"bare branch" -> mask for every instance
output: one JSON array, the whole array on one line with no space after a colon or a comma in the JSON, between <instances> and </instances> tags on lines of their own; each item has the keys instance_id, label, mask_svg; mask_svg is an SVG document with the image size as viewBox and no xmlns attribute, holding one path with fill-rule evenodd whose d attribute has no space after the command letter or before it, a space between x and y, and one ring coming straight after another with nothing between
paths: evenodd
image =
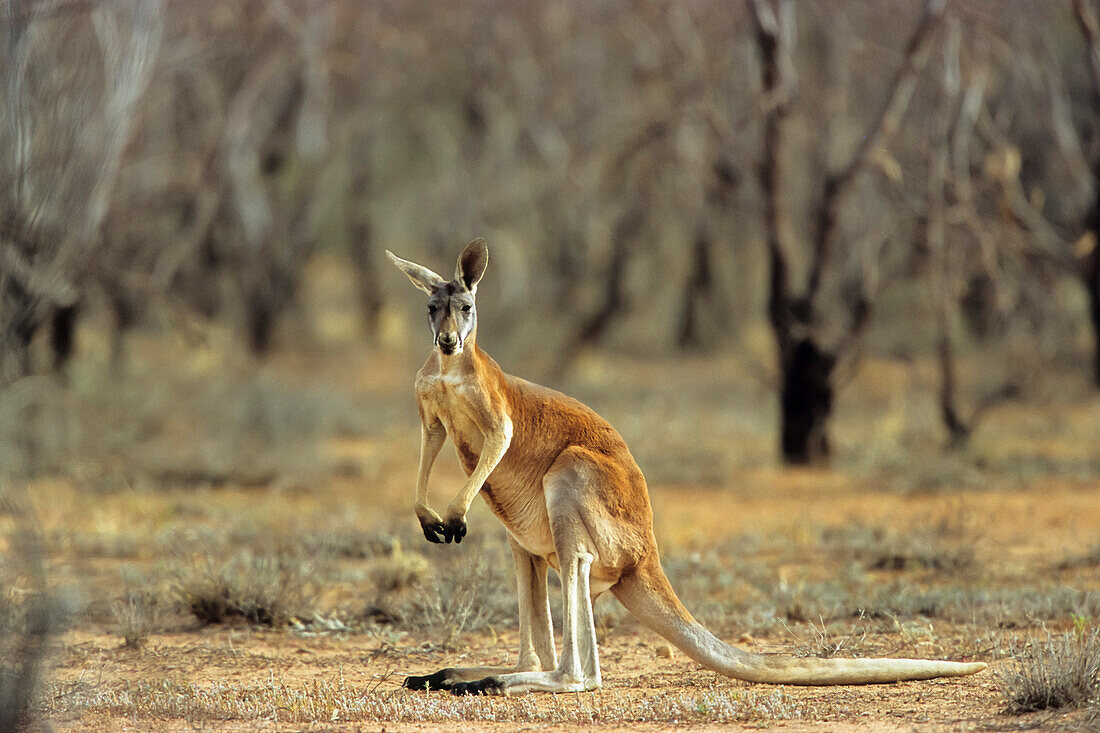
<instances>
[{"instance_id":1,"label":"bare branch","mask_svg":"<svg viewBox=\"0 0 1100 733\"><path fill-rule=\"evenodd\" d=\"M763 191L767 246L769 254L769 315L783 359L790 349L793 325L791 315L790 260L784 236L788 225L783 199L783 180L782 141L783 125L788 113L787 98L789 94L790 40L793 36L793 4L784 0L777 13L775 7L764 0L746 0L754 23L755 39L761 63L761 73L765 103L763 129L763 158L758 165L758 174Z\"/></svg>"},{"instance_id":2,"label":"bare branch","mask_svg":"<svg viewBox=\"0 0 1100 733\"><path fill-rule=\"evenodd\" d=\"M1094 8L1090 7L1088 0L1073 0L1075 14L1079 25L1087 43L1091 70L1095 93L1100 97L1100 21Z\"/></svg>"},{"instance_id":3,"label":"bare branch","mask_svg":"<svg viewBox=\"0 0 1100 733\"><path fill-rule=\"evenodd\" d=\"M1023 227L1033 234L1037 245L1035 252L1057 265L1070 271L1076 271L1076 265L1073 260L1072 249L1068 242L1045 217L1040 209L1033 205L1017 175L1002 175L999 179L1005 200L1013 214ZM990 146L997 150L1011 151L1015 150L998 126L987 108L983 107L982 112L978 118L977 130Z\"/></svg>"},{"instance_id":4,"label":"bare branch","mask_svg":"<svg viewBox=\"0 0 1100 733\"><path fill-rule=\"evenodd\" d=\"M35 3L13 0L3 5L4 45L4 90L10 111L5 117L9 120L11 139L11 151L13 178L10 204L15 211L22 211L29 194L27 186L27 172L30 168L32 152L31 141L31 122L28 101L23 89L27 66L30 61L32 40L29 33L29 21L37 8Z\"/></svg>"},{"instance_id":5,"label":"bare branch","mask_svg":"<svg viewBox=\"0 0 1100 733\"><path fill-rule=\"evenodd\" d=\"M72 305L77 299L77 291L74 285L60 273L58 267L36 267L32 260L21 252L15 244L5 238L0 238L0 269L6 277L10 277L34 299L43 299L54 305L61 306Z\"/></svg>"},{"instance_id":6,"label":"bare branch","mask_svg":"<svg viewBox=\"0 0 1100 733\"><path fill-rule=\"evenodd\" d=\"M871 153L883 140L896 132L913 93L919 72L923 69L928 57L929 44L934 31L943 19L946 7L946 0L926 0L921 17L905 48L905 58L891 85L890 91L880 110L864 133L860 144L849 163L834 177L838 188L843 189L867 163Z\"/></svg>"},{"instance_id":7,"label":"bare branch","mask_svg":"<svg viewBox=\"0 0 1100 733\"><path fill-rule=\"evenodd\" d=\"M246 244L255 247L266 237L272 225L273 213L258 160L264 142L279 122L280 110L291 92L286 81L290 74L289 64L282 49L276 48L270 52L247 79L231 104L226 126L225 139L227 166L239 218L243 226Z\"/></svg>"},{"instance_id":8,"label":"bare branch","mask_svg":"<svg viewBox=\"0 0 1100 733\"><path fill-rule=\"evenodd\" d=\"M312 0L306 6L306 17L301 24L300 45L304 65L303 78L304 89L301 110L295 131L295 143L298 151L304 159L313 162L320 160L325 154L329 146L327 131L328 119L331 112L332 92L326 60L326 46L328 42L330 20L327 4L324 0Z\"/></svg>"},{"instance_id":9,"label":"bare branch","mask_svg":"<svg viewBox=\"0 0 1100 733\"><path fill-rule=\"evenodd\" d=\"M813 257L808 282L808 298L812 301L819 288L835 233L839 201L849 186L866 165L875 149L896 131L907 108L921 70L927 61L929 45L934 31L943 19L947 0L925 0L921 16L904 50L904 61L896 73L884 103L867 128L849 162L837 173L827 177L822 200L820 204L815 232Z\"/></svg>"},{"instance_id":10,"label":"bare branch","mask_svg":"<svg viewBox=\"0 0 1100 733\"><path fill-rule=\"evenodd\" d=\"M160 43L163 27L160 0L135 0L125 22L115 17L102 5L92 13L93 25L103 53L107 86L102 117L102 143L97 174L88 202L88 211L77 241L88 240L98 228L106 214L111 193L116 180L124 149L129 139L136 105L148 85L154 58ZM124 42L120 36L122 27L129 27L129 39Z\"/></svg>"},{"instance_id":11,"label":"bare branch","mask_svg":"<svg viewBox=\"0 0 1100 733\"><path fill-rule=\"evenodd\" d=\"M971 427L961 414L958 403L955 344L951 334L951 314L956 299L946 233L947 184L949 175L949 160L957 166L966 162L951 142L964 140L969 131L964 121L971 119L963 114L965 104L957 104L960 89L959 68L959 32L957 22L949 24L944 50L944 97L938 106L934 137L929 154L930 162L927 197L927 218L925 236L932 263L931 287L935 306L936 352L940 376L938 400L941 418L949 434L949 445L960 446L970 437ZM968 205L972 200L968 170L965 166L955 191L956 195L963 195ZM960 113L953 125L950 111L954 107ZM952 162L952 152L958 154Z\"/></svg>"}]
</instances>

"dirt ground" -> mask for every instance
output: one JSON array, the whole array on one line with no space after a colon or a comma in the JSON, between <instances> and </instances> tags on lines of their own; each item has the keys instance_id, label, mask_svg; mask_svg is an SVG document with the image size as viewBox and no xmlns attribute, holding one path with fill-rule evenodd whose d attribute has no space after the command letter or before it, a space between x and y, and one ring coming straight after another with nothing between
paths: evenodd
<instances>
[{"instance_id":1,"label":"dirt ground","mask_svg":"<svg viewBox=\"0 0 1100 733\"><path fill-rule=\"evenodd\" d=\"M240 625L197 627L183 619L178 629L154 634L141 649L122 649L117 632L82 627L65 634L63 658L56 671L58 723L61 730L376 730L435 730L441 721L416 722L417 712L427 699L444 697L446 693L414 693L400 689L402 677L452 665L507 664L517 644L514 630L468 635L442 648L423 636L408 634L394 644L363 634L307 636ZM738 531L790 534L798 526L860 522L901 529L950 511L981 518L982 544L1001 555L997 562L988 559L990 572L1010 575L1022 568L1036 570L1095 542L1100 513L1095 487L1083 482L1053 479L1020 491L965 491L949 498L927 494L874 494L853 490L831 473L752 475L755 485L771 487L748 495L719 488L655 487L653 493L659 531L672 546L691 545ZM902 653L965 659L991 658L992 669L970 678L867 687L781 688L786 719L724 724L735 727L799 730L963 730L1073 724L1081 714L1036 714L1023 718L1004 714L997 672L1009 663L981 646L989 640L972 638L973 626L936 622L934 635L924 647L899 649L898 634L875 634L873 646L884 655ZM217 685L252 690L275 684L304 689L320 680L339 684L353 697L382 696L401 701L402 715L395 721L277 723L278 710L259 720L204 720L198 708L177 718L128 716L104 700L138 680L172 679L198 688ZM533 704L552 720L554 708L598 704L620 710L641 705L655 696L712 694L774 696L778 688L751 685L718 677L675 652L665 659L662 639L644 629L611 630L600 647L605 686L588 704L583 695L537 696ZM593 720L601 728L663 730L683 725L617 719L609 713L607 721ZM66 689L102 698L76 717L64 716ZM790 651L790 639L742 639L741 646L760 651ZM1072 582L1100 588L1100 572L1086 568ZM479 720L477 727L514 730L520 722ZM825 560L807 556L793 563L802 573ZM572 726L534 720L521 727L553 730ZM486 531L491 518L480 513L472 531ZM717 727L703 719L684 722L697 730ZM516 704L511 701L492 701L500 708ZM777 566L780 577L791 569Z\"/></svg>"},{"instance_id":2,"label":"dirt ground","mask_svg":"<svg viewBox=\"0 0 1100 733\"><path fill-rule=\"evenodd\" d=\"M1002 407L963 454L944 454L922 405L933 389L922 369L870 360L845 394L835 428L837 459L829 470L789 470L775 465L770 395L724 357L662 362L628 358L586 362L561 387L591 402L623 432L648 477L666 571L685 602L719 637L758 652L915 657L989 661L991 669L969 678L862 687L803 688L750 685L707 672L602 598L597 607L604 688L596 693L472 699L402 690L402 678L450 666L510 664L517 646L514 617L447 635L409 618L394 624L362 615L379 582L372 568L411 554L424 575L400 592L414 595L467 560L501 557L502 529L479 501L469 516L470 540L461 547L429 545L418 538L410 508L418 435L410 384L420 355L371 350L282 354L258 375L213 352L164 353L163 344L135 344L135 368L122 389L90 374L74 377L78 423L94 413L94 438L72 439L69 473L32 482L25 495L45 539L48 576L78 610L59 640L47 677L43 716L63 731L220 730L431 730L458 725L483 730L562 730L781 729L794 731L1079 729L1099 725L1095 710L1058 710L1019 715L1007 714L1002 676L1023 644L1096 623L1100 610L1100 476L1095 461L1100 438L1100 399L1082 387L1036 403ZM316 587L302 624L200 623L169 589L187 552L258 552L257 547L291 547L307 560L335 536L350 547L311 567ZM123 645L119 600L138 589L160 597L160 612L135 646ZM434 501L441 506L462 475L447 448L432 479ZM900 610L860 613L868 599L884 608L909 591L929 594ZM258 385L248 396L245 439L233 432L241 385ZM168 419L155 388L172 373ZM342 620L331 628L307 622L313 612ZM314 425L310 433L281 432L283 422ZM209 432L209 445L232 447L227 459L195 436ZM511 564L492 572L507 583Z\"/></svg>"}]
</instances>

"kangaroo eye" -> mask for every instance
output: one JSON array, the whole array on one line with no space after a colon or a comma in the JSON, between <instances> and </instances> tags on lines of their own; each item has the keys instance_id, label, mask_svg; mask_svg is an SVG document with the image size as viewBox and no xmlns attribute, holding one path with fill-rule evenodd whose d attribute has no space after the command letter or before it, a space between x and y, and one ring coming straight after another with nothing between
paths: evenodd
<instances>
[{"instance_id":1,"label":"kangaroo eye","mask_svg":"<svg viewBox=\"0 0 1100 733\"><path fill-rule=\"evenodd\" d=\"M429 314L434 314L436 313L438 309L436 305L432 304L428 306L428 310Z\"/></svg>"},{"instance_id":2,"label":"kangaroo eye","mask_svg":"<svg viewBox=\"0 0 1100 733\"><path fill-rule=\"evenodd\" d=\"M467 313L471 312L471 306L469 305L463 305L462 308L462 312Z\"/></svg>"}]
</instances>

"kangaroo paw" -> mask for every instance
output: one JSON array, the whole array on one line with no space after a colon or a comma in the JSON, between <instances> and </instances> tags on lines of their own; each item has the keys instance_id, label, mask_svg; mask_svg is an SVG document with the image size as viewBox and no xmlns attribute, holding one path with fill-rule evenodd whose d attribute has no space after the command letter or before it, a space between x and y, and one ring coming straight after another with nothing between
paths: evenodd
<instances>
[{"instance_id":1,"label":"kangaroo paw","mask_svg":"<svg viewBox=\"0 0 1100 733\"><path fill-rule=\"evenodd\" d=\"M452 689L453 684L448 680L450 669L442 669L432 674L423 676L409 676L405 678L402 686L407 689L414 690L428 690L432 691Z\"/></svg>"},{"instance_id":2,"label":"kangaroo paw","mask_svg":"<svg viewBox=\"0 0 1100 733\"><path fill-rule=\"evenodd\" d=\"M452 539L456 543L460 543L467 533L467 525L465 517L461 516L451 516L444 521L442 533L446 543L451 543Z\"/></svg>"},{"instance_id":3,"label":"kangaroo paw","mask_svg":"<svg viewBox=\"0 0 1100 733\"><path fill-rule=\"evenodd\" d=\"M456 683L450 688L453 695L503 695L503 686L499 680L495 677L487 677L477 681L461 683Z\"/></svg>"}]
</instances>

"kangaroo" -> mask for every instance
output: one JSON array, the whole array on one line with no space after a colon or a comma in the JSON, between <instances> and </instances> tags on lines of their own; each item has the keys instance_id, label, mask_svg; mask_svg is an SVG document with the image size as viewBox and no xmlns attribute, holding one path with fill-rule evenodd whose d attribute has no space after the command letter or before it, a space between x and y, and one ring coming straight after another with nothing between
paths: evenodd
<instances>
[{"instance_id":1,"label":"kangaroo","mask_svg":"<svg viewBox=\"0 0 1100 733\"><path fill-rule=\"evenodd\" d=\"M427 316L435 346L414 381L422 428L420 456L414 510L428 542L460 543L467 533L466 513L478 493L506 528L517 575L520 650L514 668L445 668L427 676L407 676L402 686L415 690L448 690L457 695L585 692L602 686L592 605L595 598L609 590L634 616L704 667L732 678L754 682L801 685L869 684L968 675L984 670L987 664L904 659L809 659L751 653L722 642L695 620L676 596L660 565L646 480L618 431L586 405L554 390L508 375L477 344L476 290L488 263L488 245L479 237L462 250L452 281L386 250L389 257L428 298ZM428 504L428 482L433 463L448 436L468 477L441 517ZM547 588L548 566L559 572L564 599L562 651L556 655Z\"/></svg>"}]
</instances>

